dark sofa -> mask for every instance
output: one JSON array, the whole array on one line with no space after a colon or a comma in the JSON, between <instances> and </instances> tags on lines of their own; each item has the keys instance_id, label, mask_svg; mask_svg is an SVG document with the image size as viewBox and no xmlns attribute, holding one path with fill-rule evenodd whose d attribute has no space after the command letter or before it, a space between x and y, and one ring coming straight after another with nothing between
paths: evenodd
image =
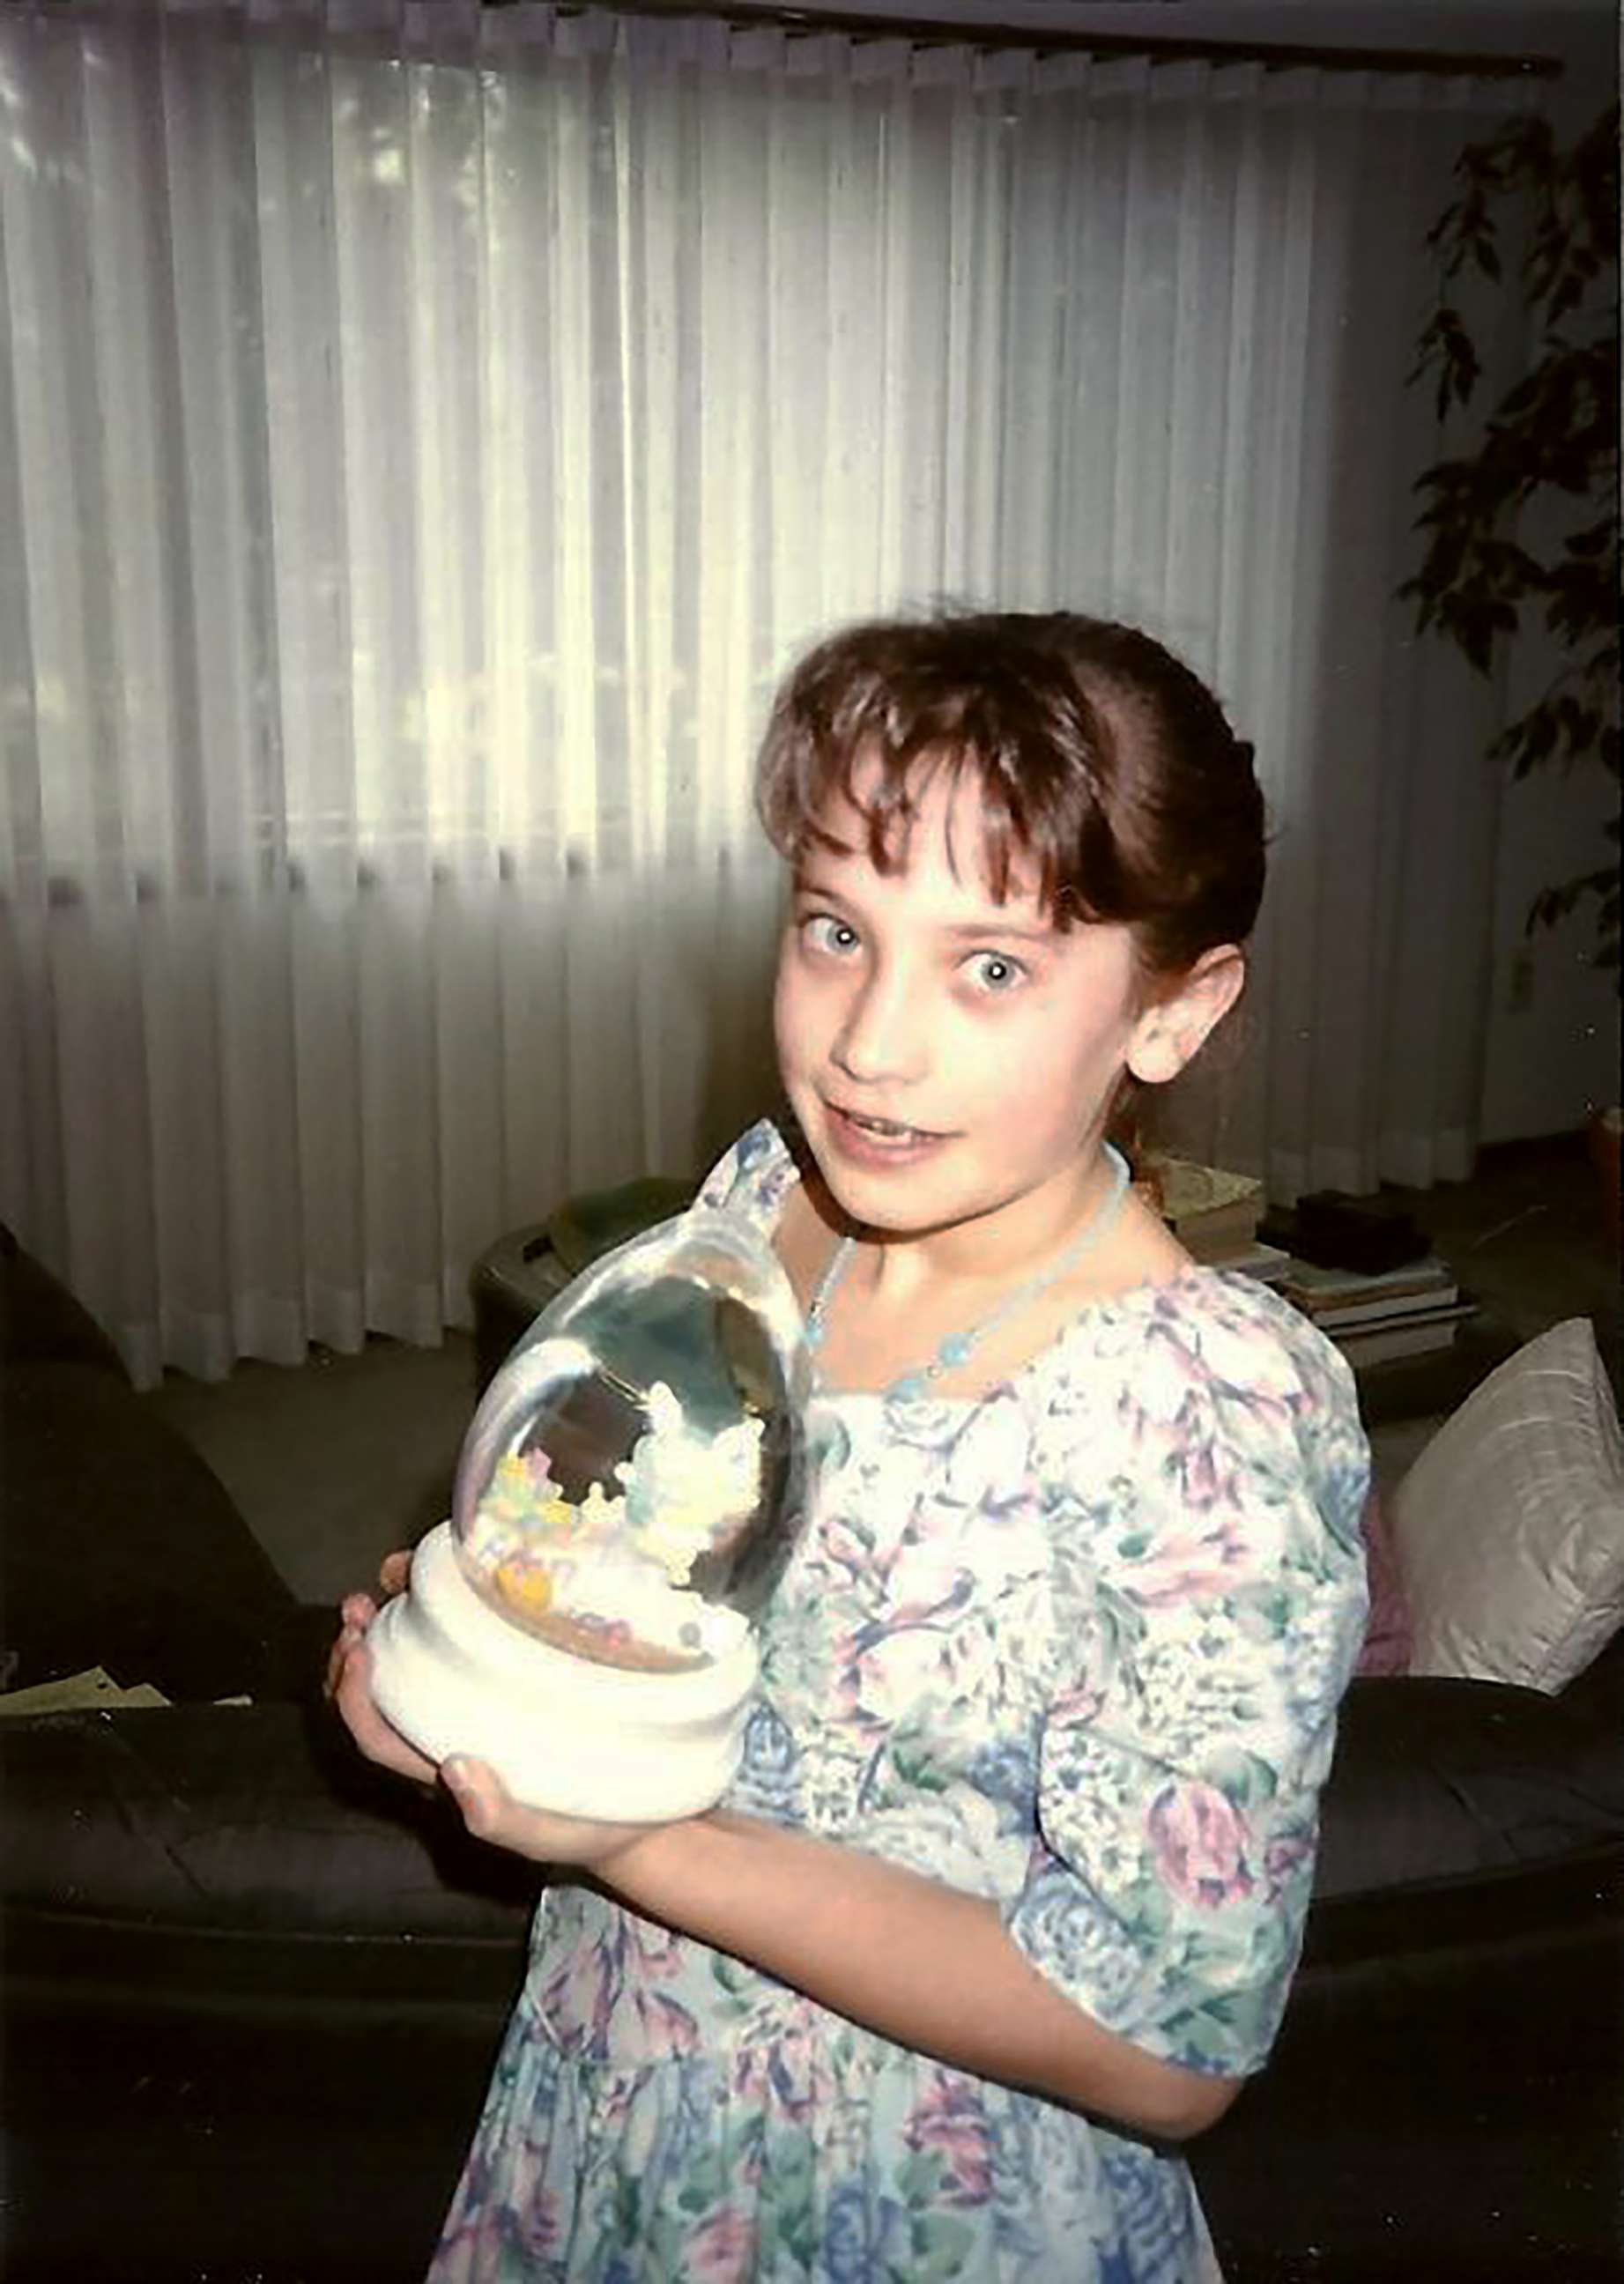
<instances>
[{"instance_id":1,"label":"dark sofa","mask_svg":"<svg viewBox=\"0 0 1624 2284\"><path fill-rule=\"evenodd\" d=\"M293 1602L209 1472L133 1396L100 1333L23 1253L0 1248L0 1633L12 1686L100 1662L121 1681L156 1680L171 1709L0 1719L3 2272L12 2284L410 2279L426 2259L519 1975L535 1871L469 1842L449 1810L360 1764L320 1701L315 1682L333 1620ZM1383 1678L1355 1683L1345 1710L1302 1967L1274 2062L1192 2155L1231 2284L1252 2279L1583 2279L1620 2274L1620 2056L1624 2053L1624 1642L1556 1699L1479 1683ZM252 1707L208 1701L246 1689Z\"/></svg>"}]
</instances>

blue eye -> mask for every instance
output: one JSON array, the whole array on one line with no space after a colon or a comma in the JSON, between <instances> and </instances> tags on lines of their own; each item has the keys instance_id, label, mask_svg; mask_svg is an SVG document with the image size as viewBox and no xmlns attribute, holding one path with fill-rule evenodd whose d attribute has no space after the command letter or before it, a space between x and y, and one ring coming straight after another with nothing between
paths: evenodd
<instances>
[{"instance_id":1,"label":"blue eye","mask_svg":"<svg viewBox=\"0 0 1624 2284\"><path fill-rule=\"evenodd\" d=\"M965 964L980 989L989 996L1001 996L1019 988L1027 979L1027 969L1010 956L995 950L976 952Z\"/></svg>"},{"instance_id":2,"label":"blue eye","mask_svg":"<svg viewBox=\"0 0 1624 2284\"><path fill-rule=\"evenodd\" d=\"M847 956L857 948L860 937L850 923L832 914L819 913L805 917L799 925L802 941L808 949L839 958Z\"/></svg>"}]
</instances>

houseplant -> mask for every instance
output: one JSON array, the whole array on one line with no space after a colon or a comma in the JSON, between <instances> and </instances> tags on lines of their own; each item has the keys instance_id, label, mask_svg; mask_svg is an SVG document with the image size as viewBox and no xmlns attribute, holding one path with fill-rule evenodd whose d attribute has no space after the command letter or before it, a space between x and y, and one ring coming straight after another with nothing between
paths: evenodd
<instances>
[{"instance_id":1,"label":"houseplant","mask_svg":"<svg viewBox=\"0 0 1624 2284\"><path fill-rule=\"evenodd\" d=\"M1483 308L1499 293L1518 293L1533 334L1530 369L1489 411L1471 449L1431 465L1417 479L1425 558L1400 593L1414 600L1419 630L1436 629L1485 675L1495 670L1505 645L1540 618L1560 651L1560 664L1538 697L1505 726L1489 750L1519 779L1541 768L1601 768L1619 781L1619 111L1613 103L1571 143L1560 143L1546 119L1519 115L1464 151L1456 165L1456 195L1428 234L1441 270L1438 300L1420 337L1412 381L1433 384L1440 419L1470 405L1482 371ZM1526 914L1529 934L1581 907L1594 911L1596 965L1617 968L1620 953L1619 822L1616 814L1604 825L1612 852L1596 866L1540 890Z\"/></svg>"}]
</instances>

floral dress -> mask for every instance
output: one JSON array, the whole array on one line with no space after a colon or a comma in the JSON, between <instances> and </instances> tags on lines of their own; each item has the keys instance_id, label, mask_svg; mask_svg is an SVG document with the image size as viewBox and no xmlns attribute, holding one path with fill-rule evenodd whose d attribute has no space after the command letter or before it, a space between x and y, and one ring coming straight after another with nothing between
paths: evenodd
<instances>
[{"instance_id":1,"label":"floral dress","mask_svg":"<svg viewBox=\"0 0 1624 2284\"><path fill-rule=\"evenodd\" d=\"M1010 1936L1035 1967L1093 2017L1147 2051L1198 2071L1240 2075L1261 2065L1280 2017L1299 1946L1338 1701L1356 1656L1366 1607L1360 1521L1368 1464L1348 1369L1305 1318L1254 1282L1197 1268L1093 1306L1009 1381L974 1399L823 1394L811 1407L806 1525L764 1627L762 1680L730 1806L859 1847L996 1904ZM1218 2274L1188 2170L1181 2159L1053 2101L982 2080L890 2043L738 1960L644 1920L587 1885L558 1883L540 1901L528 1969L432 2272L436 2284L550 2278L652 2284L759 2278L774 2284L923 2284L930 2279L1177 2284ZM798 1173L777 1132L762 1124L734 1146L701 1194L770 1232Z\"/></svg>"}]
</instances>

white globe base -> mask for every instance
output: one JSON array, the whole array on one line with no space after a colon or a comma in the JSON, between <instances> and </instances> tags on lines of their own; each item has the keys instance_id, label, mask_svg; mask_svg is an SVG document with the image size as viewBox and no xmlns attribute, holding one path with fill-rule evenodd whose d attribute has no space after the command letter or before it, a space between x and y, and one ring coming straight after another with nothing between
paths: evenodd
<instances>
[{"instance_id":1,"label":"white globe base","mask_svg":"<svg viewBox=\"0 0 1624 2284\"><path fill-rule=\"evenodd\" d=\"M392 1725L434 1762L459 1753L491 1764L514 1797L531 1806L607 1821L665 1821L701 1812L719 1801L737 1771L759 1663L753 1641L746 1640L722 1661L688 1673L648 1673L594 1664L543 1644L506 1622L477 1594L457 1561L450 1524L430 1532L414 1554L409 1592L387 1603L368 1633L375 1702Z\"/></svg>"}]
</instances>

